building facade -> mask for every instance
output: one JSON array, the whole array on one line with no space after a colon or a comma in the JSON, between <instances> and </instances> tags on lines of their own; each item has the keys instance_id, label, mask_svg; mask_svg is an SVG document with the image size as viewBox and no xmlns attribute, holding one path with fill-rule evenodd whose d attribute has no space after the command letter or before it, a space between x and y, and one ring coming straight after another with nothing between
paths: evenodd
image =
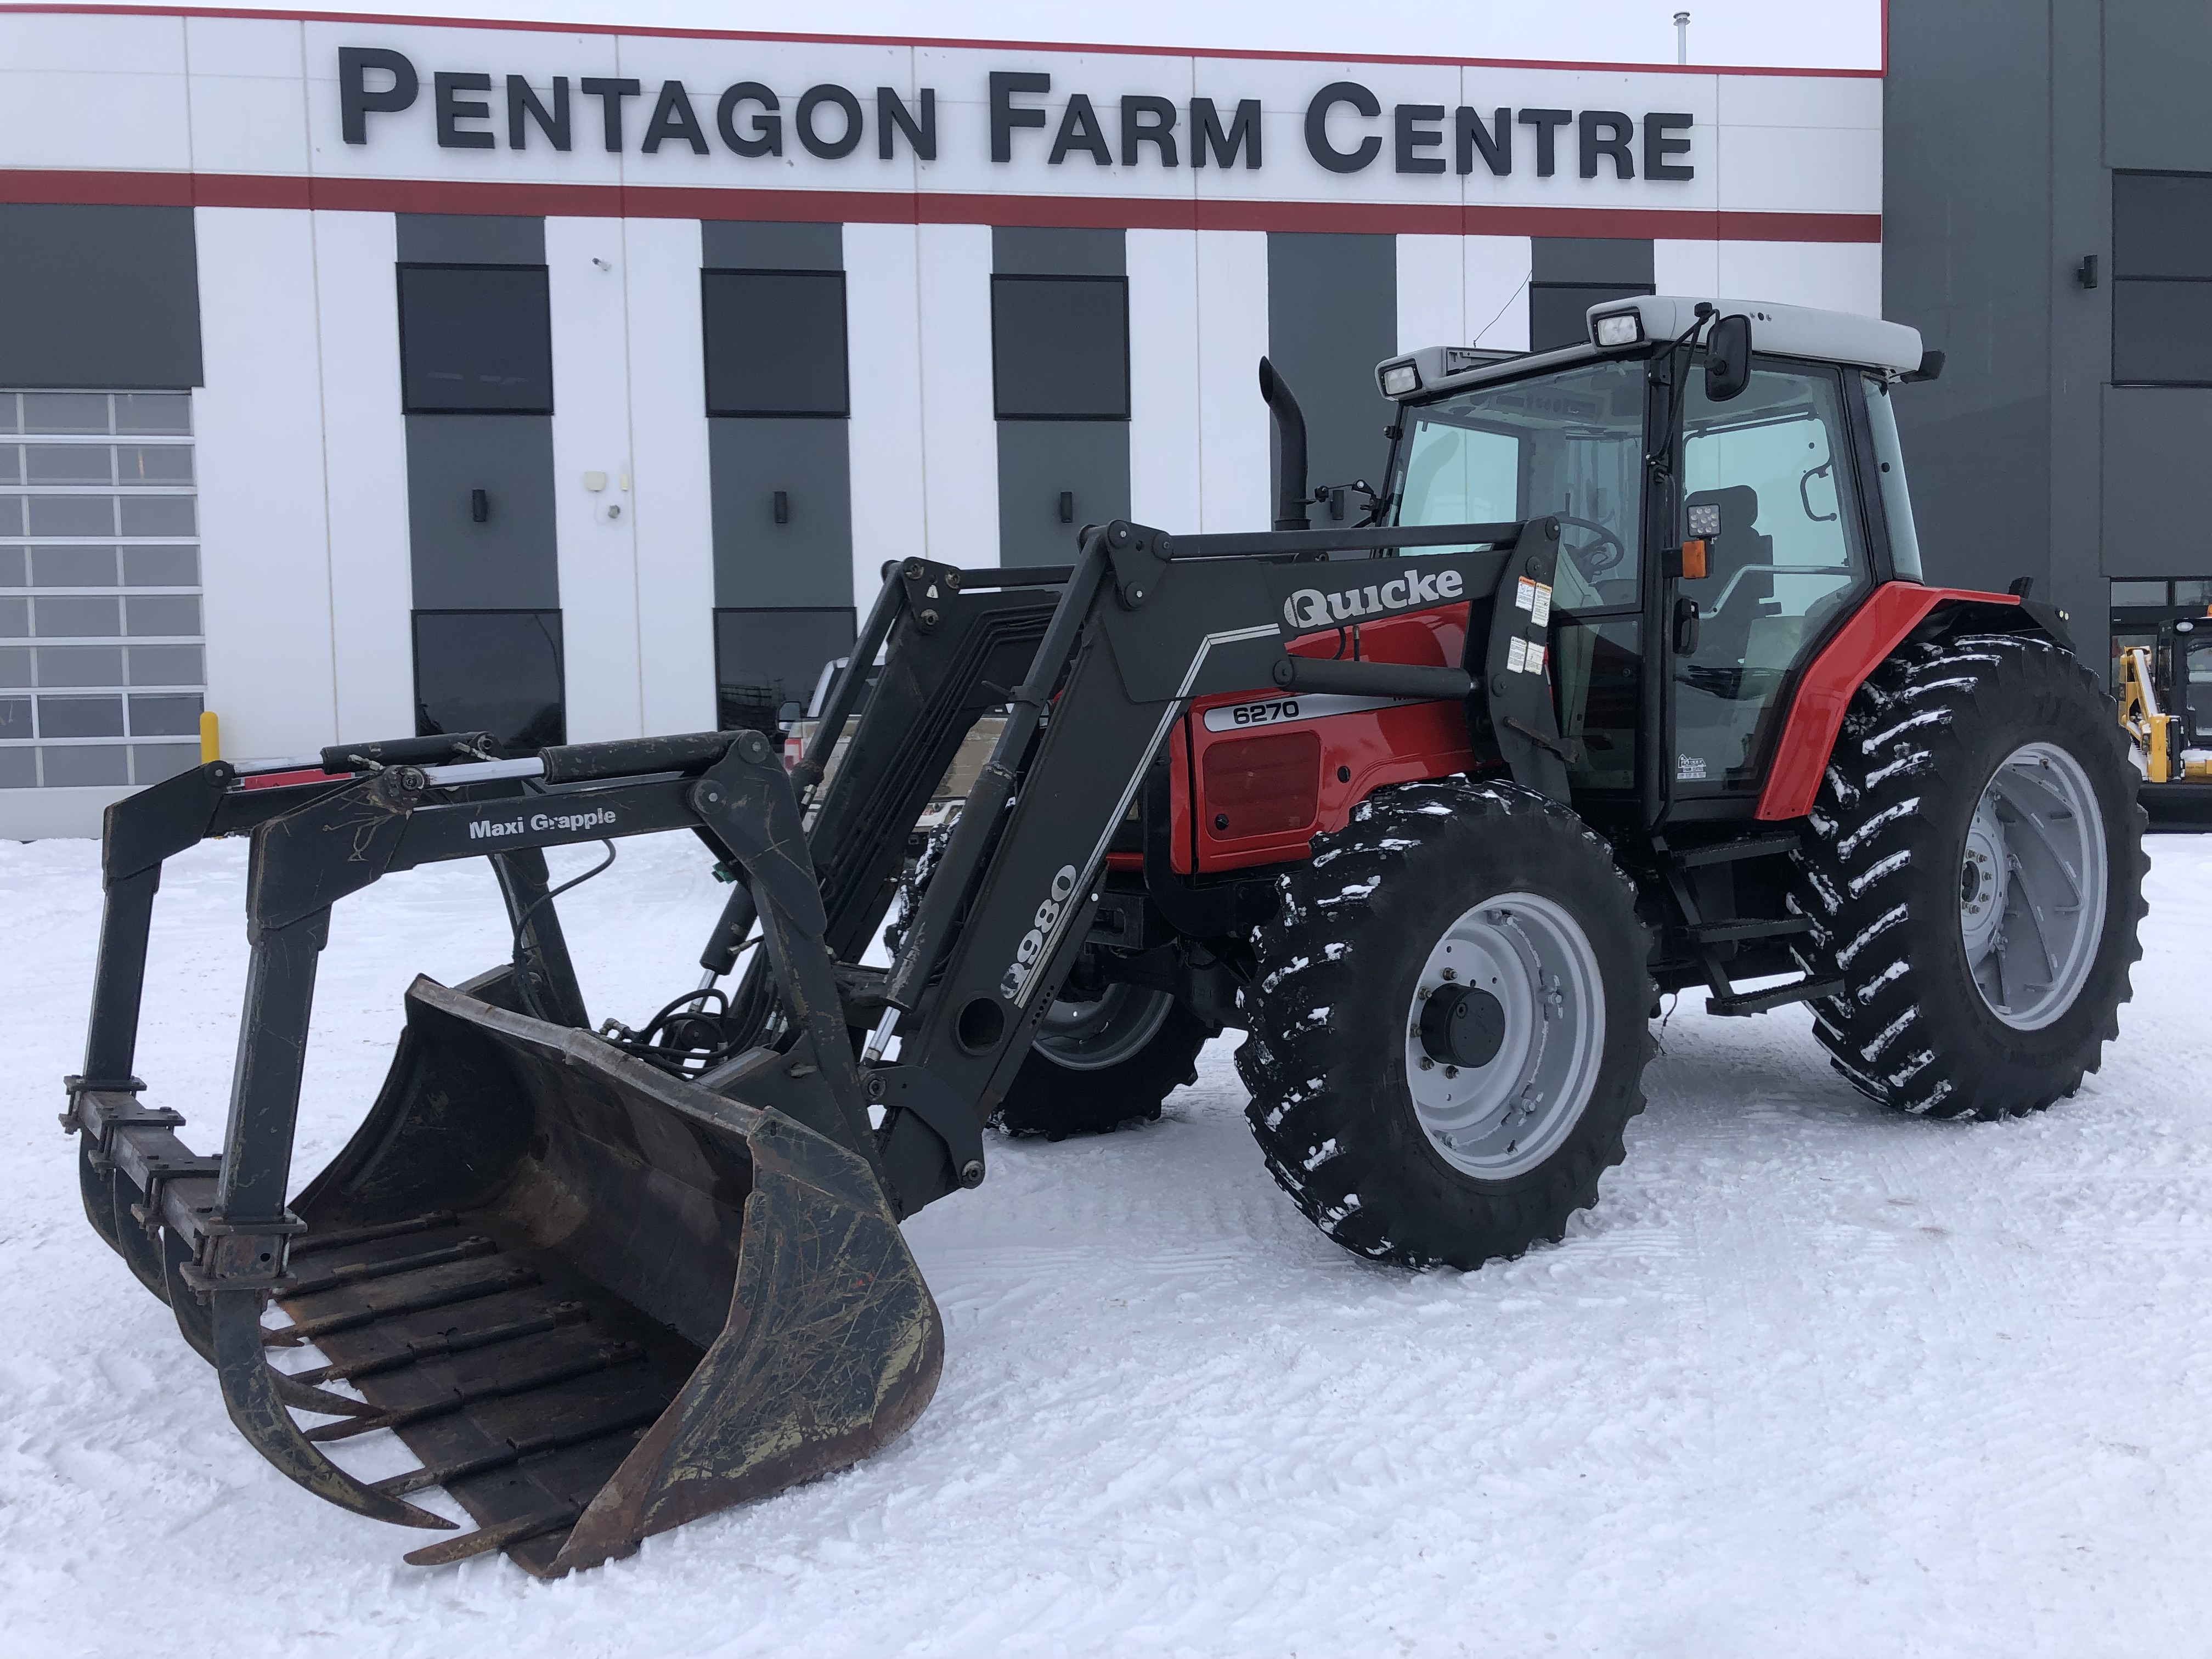
<instances>
[{"instance_id":1,"label":"building facade","mask_svg":"<svg viewBox=\"0 0 2212 1659\"><path fill-rule=\"evenodd\" d=\"M2153 637L2160 620L2205 613L2212 596L2212 131L2201 113L2212 83L2212 9L2193 0L1956 0L1951 4L1893 9L1886 90L1885 314L1916 326L1948 359L1942 380L1897 401L1930 574L1964 585L2000 587L2023 574L2071 615L2076 643L2092 659Z\"/></svg>"},{"instance_id":2,"label":"building facade","mask_svg":"<svg viewBox=\"0 0 2212 1659\"><path fill-rule=\"evenodd\" d=\"M886 560L913 554L969 565L1064 561L1081 524L1124 514L1175 528L1258 528L1270 519L1271 439L1254 368L1268 353L1307 406L1316 483L1377 482L1386 451L1375 362L1440 341L1517 350L1564 341L1597 299L1656 289L1881 310L1884 93L1880 76L1302 57L76 9L0 12L0 836L91 834L106 800L194 761L203 707L234 757L303 754L335 741L483 726L518 744L771 722L846 643Z\"/></svg>"}]
</instances>

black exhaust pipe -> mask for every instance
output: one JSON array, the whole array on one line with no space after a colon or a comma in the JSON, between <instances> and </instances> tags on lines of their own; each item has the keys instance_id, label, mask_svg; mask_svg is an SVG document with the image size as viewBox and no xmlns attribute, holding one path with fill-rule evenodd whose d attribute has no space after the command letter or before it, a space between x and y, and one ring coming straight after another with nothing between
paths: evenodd
<instances>
[{"instance_id":1,"label":"black exhaust pipe","mask_svg":"<svg viewBox=\"0 0 2212 1659\"><path fill-rule=\"evenodd\" d=\"M1272 527L1277 532L1310 529L1307 510L1307 442L1305 420L1297 398L1265 355L1259 362L1259 388L1272 409L1277 432L1280 482L1277 514Z\"/></svg>"}]
</instances>

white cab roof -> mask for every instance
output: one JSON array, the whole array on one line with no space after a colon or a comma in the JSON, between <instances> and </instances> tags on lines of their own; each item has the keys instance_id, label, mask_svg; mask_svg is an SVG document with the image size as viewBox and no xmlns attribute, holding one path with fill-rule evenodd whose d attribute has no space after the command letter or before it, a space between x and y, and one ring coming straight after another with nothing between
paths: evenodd
<instances>
[{"instance_id":1,"label":"white cab roof","mask_svg":"<svg viewBox=\"0 0 2212 1659\"><path fill-rule=\"evenodd\" d=\"M1854 313L1763 301L1655 295L1604 301L1589 308L1589 317L1633 311L1640 315L1642 338L1633 349L1677 338L1691 328L1698 304L1711 304L1718 317L1741 313L1750 318L1754 351L1848 364L1898 374L1917 371L1923 363L1923 346L1916 328ZM1462 347L1430 346L1378 364L1377 375L1395 365L1410 362L1419 370L1419 386L1407 396L1418 399L1532 372L1614 355L1614 349L1600 349L1586 341L1542 354L1510 354Z\"/></svg>"}]
</instances>

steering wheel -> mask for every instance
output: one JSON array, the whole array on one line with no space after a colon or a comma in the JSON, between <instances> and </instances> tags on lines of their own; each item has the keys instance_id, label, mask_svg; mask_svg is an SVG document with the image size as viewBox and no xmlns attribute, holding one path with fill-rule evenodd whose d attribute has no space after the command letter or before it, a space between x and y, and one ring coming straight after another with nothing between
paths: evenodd
<instances>
[{"instance_id":1,"label":"steering wheel","mask_svg":"<svg viewBox=\"0 0 2212 1659\"><path fill-rule=\"evenodd\" d=\"M1626 557L1626 544L1615 532L1601 523L1562 514L1548 514L1563 526L1570 526L1592 532L1601 539L1563 551L1574 557L1579 568L1588 576L1613 568Z\"/></svg>"}]
</instances>

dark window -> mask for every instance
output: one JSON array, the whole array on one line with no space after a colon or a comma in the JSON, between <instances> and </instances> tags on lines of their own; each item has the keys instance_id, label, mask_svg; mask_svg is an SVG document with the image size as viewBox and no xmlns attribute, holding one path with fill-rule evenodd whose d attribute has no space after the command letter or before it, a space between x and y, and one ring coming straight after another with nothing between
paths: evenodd
<instances>
[{"instance_id":1,"label":"dark window","mask_svg":"<svg viewBox=\"0 0 2212 1659\"><path fill-rule=\"evenodd\" d=\"M2113 380L2118 383L2144 385L2212 385L2212 174L2117 173L2113 174Z\"/></svg>"},{"instance_id":2,"label":"dark window","mask_svg":"<svg viewBox=\"0 0 2212 1659\"><path fill-rule=\"evenodd\" d=\"M842 271L708 270L702 271L708 415L842 417L849 414L844 276Z\"/></svg>"},{"instance_id":3,"label":"dark window","mask_svg":"<svg viewBox=\"0 0 2212 1659\"><path fill-rule=\"evenodd\" d=\"M1584 343L1589 339L1586 313L1591 306L1619 299L1655 293L1653 285L1615 285L1595 283L1531 283L1529 295L1530 349L1540 352Z\"/></svg>"},{"instance_id":4,"label":"dark window","mask_svg":"<svg viewBox=\"0 0 2212 1659\"><path fill-rule=\"evenodd\" d=\"M404 409L409 413L452 412L550 414L553 411L548 281L544 267L472 265L401 265L398 272Z\"/></svg>"},{"instance_id":5,"label":"dark window","mask_svg":"<svg viewBox=\"0 0 2212 1659\"><path fill-rule=\"evenodd\" d=\"M855 636L855 615L850 608L814 609L719 609L714 616L718 697L718 724L721 729L780 730L786 705L806 702L826 662L848 653Z\"/></svg>"},{"instance_id":6,"label":"dark window","mask_svg":"<svg viewBox=\"0 0 2212 1659\"><path fill-rule=\"evenodd\" d=\"M1129 412L1128 341L1127 279L1115 276L994 276L992 282L995 406L999 419L1127 419Z\"/></svg>"},{"instance_id":7,"label":"dark window","mask_svg":"<svg viewBox=\"0 0 2212 1659\"><path fill-rule=\"evenodd\" d=\"M414 617L418 735L488 730L509 754L525 754L565 741L561 616L557 611L418 611Z\"/></svg>"}]
</instances>

